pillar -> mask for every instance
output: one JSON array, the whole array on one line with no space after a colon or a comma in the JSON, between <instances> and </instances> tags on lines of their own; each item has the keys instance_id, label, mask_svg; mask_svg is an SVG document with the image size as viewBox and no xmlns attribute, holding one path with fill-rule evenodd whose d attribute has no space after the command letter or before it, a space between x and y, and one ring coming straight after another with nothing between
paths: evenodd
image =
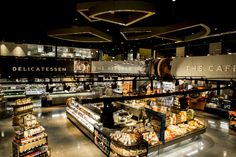
<instances>
[{"instance_id":1,"label":"pillar","mask_svg":"<svg viewBox=\"0 0 236 157\"><path fill-rule=\"evenodd\" d=\"M185 55L185 47L177 47L176 50L176 57L184 57Z\"/></svg>"}]
</instances>

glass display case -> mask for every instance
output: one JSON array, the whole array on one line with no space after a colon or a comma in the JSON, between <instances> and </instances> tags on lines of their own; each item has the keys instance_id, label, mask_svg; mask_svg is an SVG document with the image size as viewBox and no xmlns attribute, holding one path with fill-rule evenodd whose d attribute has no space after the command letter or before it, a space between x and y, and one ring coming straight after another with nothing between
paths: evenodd
<instances>
[{"instance_id":1,"label":"glass display case","mask_svg":"<svg viewBox=\"0 0 236 157\"><path fill-rule=\"evenodd\" d=\"M68 99L67 116L77 126L108 156L147 156L150 152L159 151L160 148L164 148L188 139L194 138L206 131L206 125L205 121L195 116L195 112L191 109L185 110L181 110L181 108L172 107L157 103L155 98L151 98L136 100L115 101L108 105L112 105L110 112L113 113L114 126L109 127L105 127L101 121L104 105L107 102L99 103L99 98L94 99L90 98L92 100L97 101L97 102L85 104L81 102L77 103L78 99L71 98ZM156 101L156 102L150 105L150 101Z\"/></svg>"}]
</instances>

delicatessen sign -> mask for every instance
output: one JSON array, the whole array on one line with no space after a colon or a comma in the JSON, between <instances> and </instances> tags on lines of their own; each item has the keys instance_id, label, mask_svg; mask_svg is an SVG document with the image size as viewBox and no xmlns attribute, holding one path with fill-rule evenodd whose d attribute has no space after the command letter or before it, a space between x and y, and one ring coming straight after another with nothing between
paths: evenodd
<instances>
[{"instance_id":1,"label":"delicatessen sign","mask_svg":"<svg viewBox=\"0 0 236 157\"><path fill-rule=\"evenodd\" d=\"M35 58L20 58L9 57L5 58L0 58L0 64L1 68L0 69L1 77L4 78L8 78L9 76L16 77L36 77L43 76L45 77L50 76L54 76L72 74L74 73L74 61L72 60L48 59L50 58L45 59Z\"/></svg>"},{"instance_id":2,"label":"delicatessen sign","mask_svg":"<svg viewBox=\"0 0 236 157\"><path fill-rule=\"evenodd\" d=\"M235 78L236 76L236 55L221 55L217 56L207 56L195 57L181 58L177 58L173 59L172 64L171 73L173 76L180 77L187 76L198 77L213 78L211 79L218 78Z\"/></svg>"},{"instance_id":3,"label":"delicatessen sign","mask_svg":"<svg viewBox=\"0 0 236 157\"><path fill-rule=\"evenodd\" d=\"M17 71L22 72L66 72L67 70L67 68L65 67L34 67L36 66L30 67L20 67L22 66L18 67L14 66L13 68L12 66L12 71L15 72Z\"/></svg>"}]
</instances>

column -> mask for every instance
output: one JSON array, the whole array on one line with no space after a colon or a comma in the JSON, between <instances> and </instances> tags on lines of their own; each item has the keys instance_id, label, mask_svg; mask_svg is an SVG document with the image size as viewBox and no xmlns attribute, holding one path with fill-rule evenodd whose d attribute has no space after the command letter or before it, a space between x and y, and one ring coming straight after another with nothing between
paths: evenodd
<instances>
[{"instance_id":1,"label":"column","mask_svg":"<svg viewBox=\"0 0 236 157\"><path fill-rule=\"evenodd\" d=\"M185 55L185 47L177 47L176 50L176 57L184 57Z\"/></svg>"}]
</instances>

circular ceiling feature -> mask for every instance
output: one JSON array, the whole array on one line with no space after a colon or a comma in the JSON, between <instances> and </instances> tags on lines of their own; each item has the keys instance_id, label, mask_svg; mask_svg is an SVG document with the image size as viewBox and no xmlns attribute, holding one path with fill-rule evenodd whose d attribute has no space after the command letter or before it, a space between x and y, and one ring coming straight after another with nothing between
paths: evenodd
<instances>
[{"instance_id":1,"label":"circular ceiling feature","mask_svg":"<svg viewBox=\"0 0 236 157\"><path fill-rule=\"evenodd\" d=\"M153 4L142 1L110 1L106 2L102 1L97 1L99 2L78 3L77 6L77 11L83 16L91 22L98 21L103 21L120 25L124 26L128 26L151 16L155 14L155 8Z\"/></svg>"},{"instance_id":2,"label":"circular ceiling feature","mask_svg":"<svg viewBox=\"0 0 236 157\"><path fill-rule=\"evenodd\" d=\"M165 26L159 27L135 27L121 28L120 34L127 40L138 40L152 38L156 38L172 40L172 41L179 42L195 40L206 36L210 33L210 28L204 24L188 23L180 23L178 24Z\"/></svg>"},{"instance_id":3,"label":"circular ceiling feature","mask_svg":"<svg viewBox=\"0 0 236 157\"><path fill-rule=\"evenodd\" d=\"M95 43L104 42L112 42L112 37L109 35L101 31L91 27L82 27L74 26L70 28L64 28L60 29L52 30L48 32L48 36L62 40L70 41L75 42Z\"/></svg>"}]
</instances>

